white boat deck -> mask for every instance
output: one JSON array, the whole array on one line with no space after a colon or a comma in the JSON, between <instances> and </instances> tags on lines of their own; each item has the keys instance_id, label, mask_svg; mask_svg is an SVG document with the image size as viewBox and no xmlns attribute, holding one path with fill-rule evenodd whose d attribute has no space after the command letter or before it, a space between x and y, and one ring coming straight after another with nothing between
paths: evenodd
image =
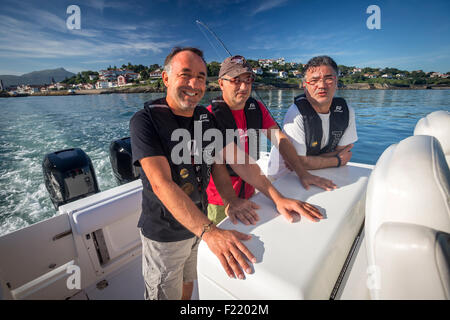
<instances>
[{"instance_id":1,"label":"white boat deck","mask_svg":"<svg viewBox=\"0 0 450 320\"><path fill-rule=\"evenodd\" d=\"M141 269L141 246L138 230L136 226L140 211L142 187L140 181L135 181L60 207L59 215L3 237L0 242L0 255L10 257L0 263L0 283L3 289L3 298L12 299L143 299L144 285ZM327 217L326 221L333 221L337 209L332 203L354 203L360 196L370 170L370 166L351 164L344 168L319 170L314 173L332 178L340 187L337 191L326 192L313 186L308 192L302 188L295 176L289 174L274 183L286 196L306 200L322 209ZM277 215L271 202L261 194L256 194L252 200L261 205L260 213L262 220L254 227L247 227L241 224L234 226L226 219L220 226L227 228L235 228L240 231L251 233L256 237L248 245L254 252L260 261L278 263L279 256L269 252L282 252L271 245L289 247L298 232L296 228L308 226L302 233L330 232L339 225L334 226L329 230L317 230L319 226L326 228L332 224L322 221L318 224L310 223L304 219L299 223L292 225L289 232L274 233L273 239L265 237L259 238L260 232L268 232L275 226L287 226L286 222ZM70 266L79 266L81 271L81 288L68 288L67 284L71 278ZM209 257L213 272L225 275L216 257ZM199 254L199 273L203 272L203 260L209 253L202 249ZM264 264L258 263L255 267L256 274L267 276L268 271L261 268ZM297 245L296 250L303 248L313 254L318 250L309 251L310 245ZM278 268L274 271L285 274L290 271ZM194 299L201 297L196 289L193 295ZM62 238L54 239L55 235L62 235ZM268 158L263 156L260 162ZM304 277L312 276L305 273Z\"/></svg>"},{"instance_id":2,"label":"white boat deck","mask_svg":"<svg viewBox=\"0 0 450 320\"><path fill-rule=\"evenodd\" d=\"M262 194L255 195L252 200L262 207L257 211L261 218L255 226L247 226L242 224L234 225L228 220L224 220L219 227L226 229L234 229L247 234L252 234L253 238L245 243L258 260L253 266L255 273L246 275L246 280L229 279L222 269L219 261L210 251L204 243L200 243L198 264L200 299L329 299L354 240L360 230L364 220L364 197L368 180L373 166L351 163L344 167L315 170L314 174L333 180L339 188L332 191L326 191L314 186L307 190L302 187L295 173L286 174L273 183L284 196L309 202L317 207L326 217L319 222L312 222L303 217L295 223L291 224L278 214L273 203Z\"/></svg>"}]
</instances>

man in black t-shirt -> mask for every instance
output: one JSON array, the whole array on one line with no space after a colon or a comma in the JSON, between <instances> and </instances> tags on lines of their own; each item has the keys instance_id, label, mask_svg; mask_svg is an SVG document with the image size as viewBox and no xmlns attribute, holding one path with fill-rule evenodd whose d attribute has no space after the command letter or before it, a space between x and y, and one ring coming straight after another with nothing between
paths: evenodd
<instances>
[{"instance_id":1,"label":"man in black t-shirt","mask_svg":"<svg viewBox=\"0 0 450 320\"><path fill-rule=\"evenodd\" d=\"M228 275L233 278L244 279L243 268L247 274L252 272L247 259L252 262L256 262L255 257L241 241L251 239L248 235L232 230L226 230L216 227L206 216L207 201L206 190L210 175L214 176L214 181L228 211L236 215L252 212L257 218L255 210L259 207L250 201L238 198L233 190L225 164L220 164L220 160L226 160L237 174L274 201L279 212L292 222L297 215L302 215L316 222L323 217L318 210L307 203L283 197L260 172L258 164L251 164L247 154L241 152L246 164L234 164L234 157L230 162L230 154L239 154L239 150L233 142L224 146L215 142L212 151L208 141L202 141L205 132L217 130L214 117L205 108L197 106L204 94L206 87L206 65L201 51L194 48L174 48L165 61L162 77L167 90L167 97L144 104L144 109L136 113L130 121L131 144L134 164L141 167L141 177L143 185L142 213L138 225L140 229L143 248L143 272L146 288L145 299L189 299L192 293L193 282L196 278L197 247L200 239L204 240L212 252L217 256ZM186 141L177 139L185 134L195 139ZM194 137L200 129L200 141Z\"/></svg>"}]
</instances>

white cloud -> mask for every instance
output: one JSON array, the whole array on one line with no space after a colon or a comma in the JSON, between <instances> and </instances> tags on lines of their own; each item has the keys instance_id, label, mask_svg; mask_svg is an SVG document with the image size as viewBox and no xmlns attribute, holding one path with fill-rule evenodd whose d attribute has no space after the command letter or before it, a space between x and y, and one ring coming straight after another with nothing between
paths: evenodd
<instances>
[{"instance_id":1,"label":"white cloud","mask_svg":"<svg viewBox=\"0 0 450 320\"><path fill-rule=\"evenodd\" d=\"M265 11L284 5L287 1L288 0L267 0L269 1L265 1L256 8L252 13L252 15Z\"/></svg>"},{"instance_id":2,"label":"white cloud","mask_svg":"<svg viewBox=\"0 0 450 320\"><path fill-rule=\"evenodd\" d=\"M135 3L132 4L126 1L115 1L95 0L89 0L85 2L85 5L93 8L97 9L103 14L104 9L108 8L115 9L135 9L138 5Z\"/></svg>"},{"instance_id":3,"label":"white cloud","mask_svg":"<svg viewBox=\"0 0 450 320\"><path fill-rule=\"evenodd\" d=\"M149 32L145 29L140 32L130 32L135 28L131 26L124 27L120 32L117 30L108 34L100 29L67 30L64 20L51 14L37 10L35 16L30 16L31 19L18 19L0 14L0 53L0 57L57 58L86 56L105 57L112 57L124 54L144 54L149 52L158 53L174 45L172 40L157 41L153 38L155 34ZM146 24L144 28L155 26L152 24Z\"/></svg>"}]
</instances>

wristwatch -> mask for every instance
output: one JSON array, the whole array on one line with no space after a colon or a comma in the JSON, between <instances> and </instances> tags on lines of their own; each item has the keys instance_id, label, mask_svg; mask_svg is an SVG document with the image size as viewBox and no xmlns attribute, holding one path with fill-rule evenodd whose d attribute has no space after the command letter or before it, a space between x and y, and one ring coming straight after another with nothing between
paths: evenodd
<instances>
[{"instance_id":1,"label":"wristwatch","mask_svg":"<svg viewBox=\"0 0 450 320\"><path fill-rule=\"evenodd\" d=\"M200 237L202 240L202 236L205 235L203 234L211 230L211 228L213 224L212 220L209 224L204 224L203 227L202 233L201 233Z\"/></svg>"}]
</instances>

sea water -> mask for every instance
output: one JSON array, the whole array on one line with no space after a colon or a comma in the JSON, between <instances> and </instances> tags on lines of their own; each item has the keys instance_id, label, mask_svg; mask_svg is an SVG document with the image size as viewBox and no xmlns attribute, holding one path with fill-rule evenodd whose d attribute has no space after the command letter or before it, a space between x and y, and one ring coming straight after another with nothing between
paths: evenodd
<instances>
[{"instance_id":1,"label":"sea water","mask_svg":"<svg viewBox=\"0 0 450 320\"><path fill-rule=\"evenodd\" d=\"M41 96L0 99L0 236L53 216L57 214L45 187L42 170L43 157L48 153L75 147L83 149L91 159L93 164L101 192L116 186L109 158L109 146L112 141L129 136L129 120L134 113L142 108L145 101L163 97L163 93L149 93L145 94L116 94L94 95L56 96L47 97ZM378 158L387 147L413 134L414 127L419 119L436 110L450 110L450 90L380 90L362 91L347 90L336 93L342 97L355 109L358 139L353 150L352 162L375 164ZM271 113L278 123L282 124L284 115L296 96L304 92L299 90L270 90L257 92L254 98L261 99L269 108ZM206 105L221 92L207 92L201 103Z\"/></svg>"}]
</instances>

